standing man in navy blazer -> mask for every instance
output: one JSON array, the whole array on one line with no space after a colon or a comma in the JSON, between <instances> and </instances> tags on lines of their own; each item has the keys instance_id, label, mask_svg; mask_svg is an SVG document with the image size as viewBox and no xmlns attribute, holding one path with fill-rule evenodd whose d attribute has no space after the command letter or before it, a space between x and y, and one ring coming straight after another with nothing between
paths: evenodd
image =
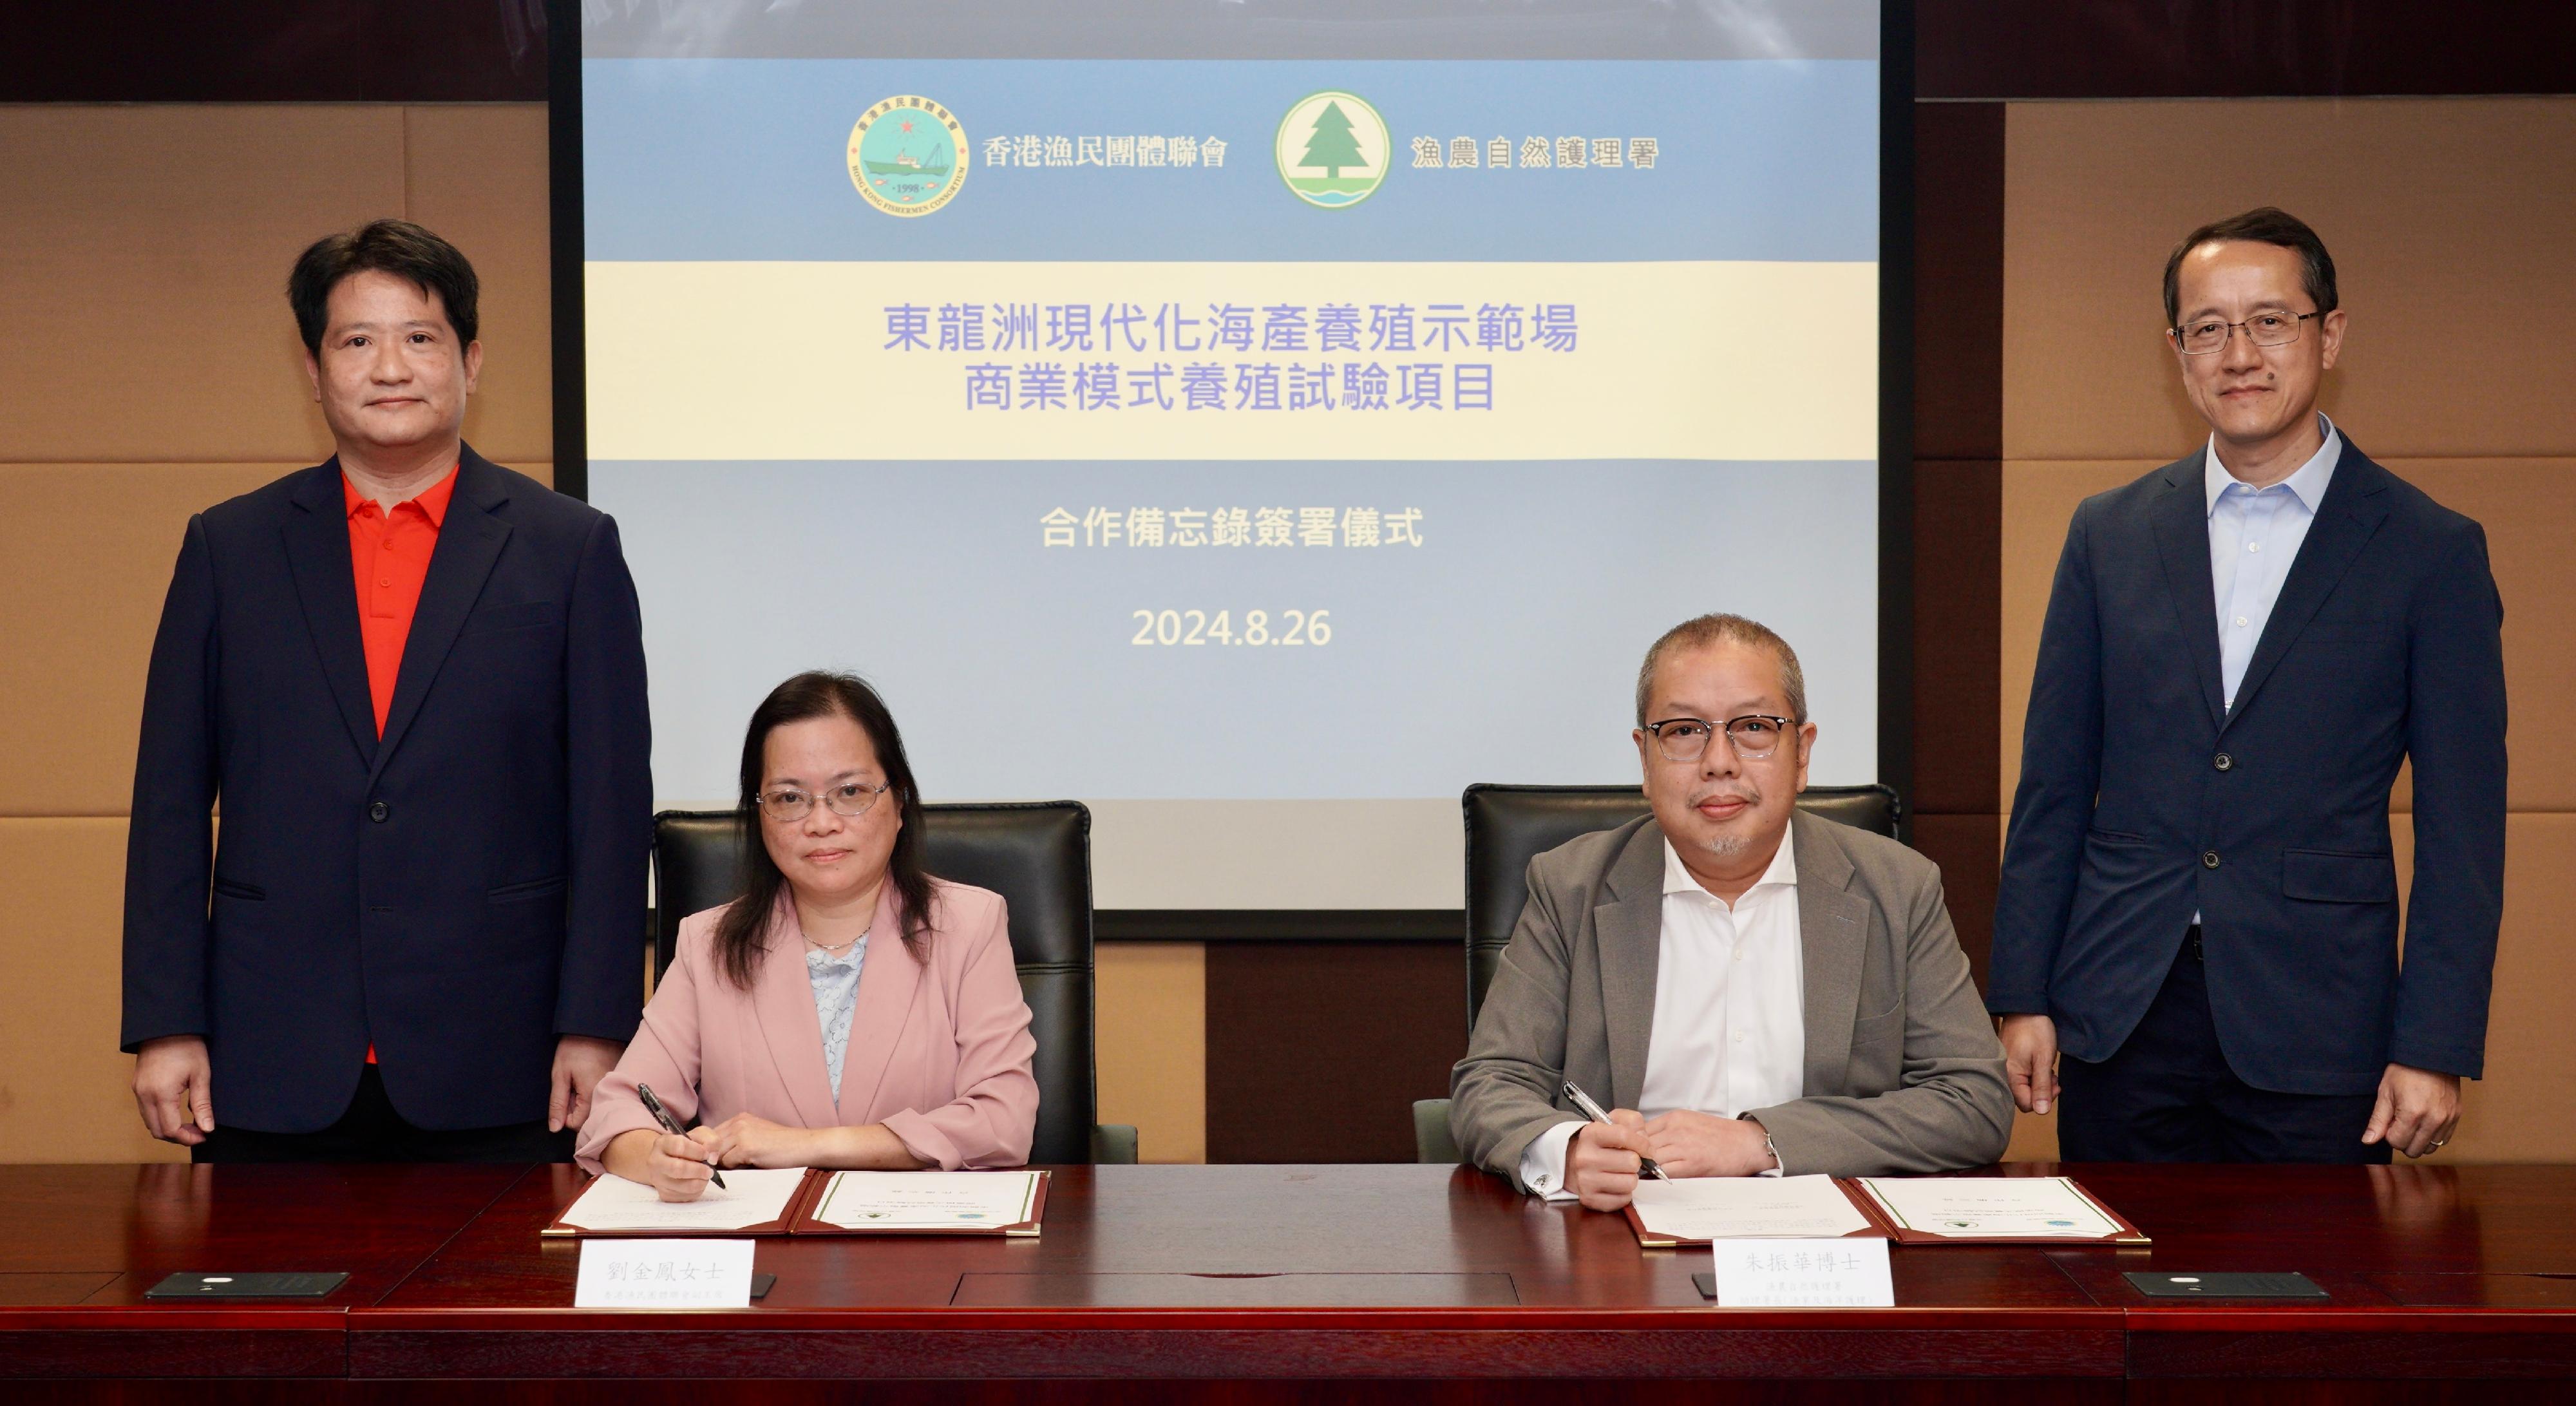
<instances>
[{"instance_id":1,"label":"standing man in navy blazer","mask_svg":"<svg viewBox=\"0 0 2576 1406\"><path fill-rule=\"evenodd\" d=\"M2328 252L2304 222L2267 207L2193 231L2170 256L2163 282L2170 341L2186 392L2212 428L2206 449L2083 503L2075 513L2046 614L1998 903L1987 1006L1998 1015L2017 1101L2024 1110L2058 1109L2066 1160L2379 1162L2441 1148L2458 1123L2461 1079L2480 1075L2503 886L2506 774L2501 608L2481 527L2375 464L2314 407L2346 329ZM2393 778L2412 760L2415 870L2403 952L2388 815Z\"/></svg>"},{"instance_id":2,"label":"standing man in navy blazer","mask_svg":"<svg viewBox=\"0 0 2576 1406\"><path fill-rule=\"evenodd\" d=\"M149 1131L208 1160L566 1160L592 1094L638 1023L650 800L645 675L636 595L610 518L478 456L460 436L480 365L474 270L457 249L419 225L388 219L315 243L298 261L287 288L336 457L210 509L189 521L150 662L130 832L125 920L123 1046L136 1055L135 1094Z\"/></svg>"}]
</instances>

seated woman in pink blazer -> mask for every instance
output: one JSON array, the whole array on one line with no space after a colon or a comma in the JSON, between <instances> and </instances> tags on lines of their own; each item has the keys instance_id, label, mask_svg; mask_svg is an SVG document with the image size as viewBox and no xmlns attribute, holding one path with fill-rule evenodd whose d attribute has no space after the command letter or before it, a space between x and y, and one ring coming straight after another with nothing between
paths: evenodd
<instances>
[{"instance_id":1,"label":"seated woman in pink blazer","mask_svg":"<svg viewBox=\"0 0 2576 1406\"><path fill-rule=\"evenodd\" d=\"M695 1200L714 1166L946 1169L1018 1166L1027 1159L1038 1101L1029 1013L1019 990L1000 895L931 878L922 867L924 812L895 724L881 699L857 677L807 672L780 684L753 714L741 762L742 813L762 842L746 848L745 898L684 920L673 959L616 1069L599 1086L576 1152L582 1166L654 1186L665 1200ZM641 1083L682 1123L701 1120L686 1136L665 1133L637 1097Z\"/></svg>"}]
</instances>

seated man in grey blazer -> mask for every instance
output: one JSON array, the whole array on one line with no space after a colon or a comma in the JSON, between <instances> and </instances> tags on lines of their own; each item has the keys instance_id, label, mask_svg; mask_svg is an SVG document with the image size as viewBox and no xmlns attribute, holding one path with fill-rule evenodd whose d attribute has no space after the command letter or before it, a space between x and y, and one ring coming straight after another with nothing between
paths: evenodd
<instances>
[{"instance_id":1,"label":"seated man in grey blazer","mask_svg":"<svg viewBox=\"0 0 2576 1406\"><path fill-rule=\"evenodd\" d=\"M1844 1176L1955 1170L1998 1160L2008 1142L2013 1109L2000 1048L1945 910L1937 866L1896 841L1794 812L1816 739L1795 651L1771 629L1721 613L1677 625L1648 651L1637 684L1637 744L1651 816L1556 847L1529 865L1529 896L1452 1081L1452 1133L1467 1158L1533 1192L1613 1211L1629 1202L1645 1155L1674 1177L1824 1173ZM1567 1080L1612 1106L1610 1123L1585 1122L1559 1091Z\"/></svg>"}]
</instances>

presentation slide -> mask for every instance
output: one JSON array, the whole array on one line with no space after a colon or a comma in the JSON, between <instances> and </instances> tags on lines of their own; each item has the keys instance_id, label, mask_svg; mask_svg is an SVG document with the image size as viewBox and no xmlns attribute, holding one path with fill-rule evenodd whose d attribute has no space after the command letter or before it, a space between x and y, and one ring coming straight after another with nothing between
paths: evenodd
<instances>
[{"instance_id":1,"label":"presentation slide","mask_svg":"<svg viewBox=\"0 0 2576 1406\"><path fill-rule=\"evenodd\" d=\"M857 7L825 16L673 0L586 17L582 95L589 496L619 521L645 608L658 794L665 804L730 804L743 723L763 693L798 669L853 669L886 694L929 801L1075 797L1094 806L1097 901L1105 908L1449 908L1461 901L1459 792L1473 782L1634 783L1632 687L1645 646L1687 615L1732 610L1777 627L1800 652L1820 738L1812 781L1876 780L1879 37L1875 4L1586 7L1388 3L1291 24L1280 6L1125 7L1073 47L1048 43L1051 6Z\"/></svg>"}]
</instances>

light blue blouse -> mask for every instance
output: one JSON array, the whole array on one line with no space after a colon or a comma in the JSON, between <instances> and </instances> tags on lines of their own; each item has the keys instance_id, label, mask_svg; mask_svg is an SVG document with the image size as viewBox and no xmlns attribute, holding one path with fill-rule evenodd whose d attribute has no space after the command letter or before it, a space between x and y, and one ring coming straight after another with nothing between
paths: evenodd
<instances>
[{"instance_id":1,"label":"light blue blouse","mask_svg":"<svg viewBox=\"0 0 2576 1406\"><path fill-rule=\"evenodd\" d=\"M837 958L809 945L805 955L809 980L822 1033L824 1053L836 1105L839 1096L845 1056L849 1040L857 988L867 948L867 937L861 936L846 955Z\"/></svg>"}]
</instances>

